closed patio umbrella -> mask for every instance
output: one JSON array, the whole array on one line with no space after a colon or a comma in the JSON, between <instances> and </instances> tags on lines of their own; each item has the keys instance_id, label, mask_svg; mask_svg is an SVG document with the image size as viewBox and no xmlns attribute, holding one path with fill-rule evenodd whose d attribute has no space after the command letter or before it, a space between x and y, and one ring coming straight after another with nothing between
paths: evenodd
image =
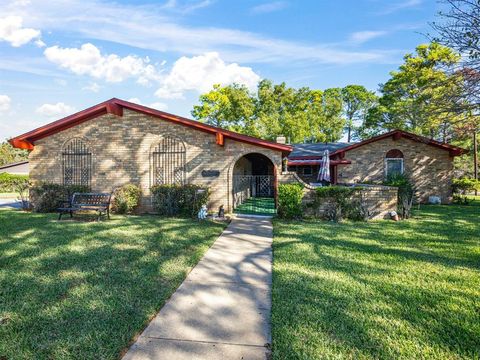
<instances>
[{"instance_id":1,"label":"closed patio umbrella","mask_svg":"<svg viewBox=\"0 0 480 360\"><path fill-rule=\"evenodd\" d=\"M330 183L331 181L330 172L330 168L329 151L325 150L322 157L322 160L318 175L317 180L321 182L326 182Z\"/></svg>"}]
</instances>

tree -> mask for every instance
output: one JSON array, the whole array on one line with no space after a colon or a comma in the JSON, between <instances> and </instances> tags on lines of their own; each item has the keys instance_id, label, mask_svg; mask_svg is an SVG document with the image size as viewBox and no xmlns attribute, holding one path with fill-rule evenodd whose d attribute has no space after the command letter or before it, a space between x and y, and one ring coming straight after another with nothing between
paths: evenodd
<instances>
[{"instance_id":1,"label":"tree","mask_svg":"<svg viewBox=\"0 0 480 360\"><path fill-rule=\"evenodd\" d=\"M285 136L292 142L317 141L335 141L341 138L344 122L342 115L342 99L340 89L314 90L304 87L297 89L289 87L284 83L276 85L269 80L261 80L258 85L257 92L253 95L244 87L236 84L223 87L217 85L209 92L200 96L200 104L193 107L192 115L198 120L204 121L210 124L250 135L272 140L281 135Z\"/></svg>"},{"instance_id":2,"label":"tree","mask_svg":"<svg viewBox=\"0 0 480 360\"><path fill-rule=\"evenodd\" d=\"M7 142L2 142L4 143L0 143L0 166L2 166L11 163L23 161L28 159L28 151L14 148Z\"/></svg>"},{"instance_id":3,"label":"tree","mask_svg":"<svg viewBox=\"0 0 480 360\"><path fill-rule=\"evenodd\" d=\"M436 40L447 46L455 49L458 53L463 54L460 64L462 68L461 71L464 81L464 88L462 94L460 103L469 108L469 121L464 122L464 127L472 139L473 155L473 177L478 180L478 150L477 146L480 129L480 50L480 2L472 0L445 0L446 5L450 5L448 11L440 12L439 15L442 20L440 23L435 22L431 24L433 28L439 35Z\"/></svg>"},{"instance_id":4,"label":"tree","mask_svg":"<svg viewBox=\"0 0 480 360\"><path fill-rule=\"evenodd\" d=\"M462 75L452 70L461 57L451 49L437 43L433 43L420 45L416 49L415 54L407 54L404 58L404 63L400 66L398 71L391 72L391 78L384 84L380 86L381 97L379 98L378 105L370 109L361 133L371 135L372 132L397 128L431 137L445 142L451 140L453 125L456 119L463 115L458 113L458 108L456 99L462 90Z\"/></svg>"},{"instance_id":5,"label":"tree","mask_svg":"<svg viewBox=\"0 0 480 360\"><path fill-rule=\"evenodd\" d=\"M365 122L366 115L368 114L369 109L373 107L377 101L377 97L374 92L367 90L364 86L358 85L348 85L341 90L344 109L343 110L346 121L347 140L349 143L353 139L359 139L358 130L358 124L361 124Z\"/></svg>"},{"instance_id":6,"label":"tree","mask_svg":"<svg viewBox=\"0 0 480 360\"><path fill-rule=\"evenodd\" d=\"M254 105L252 97L247 88L243 85L234 84L226 87L222 87L216 83L211 91L200 96L200 105L195 105L192 114L196 119L201 119L211 125L235 131L241 131L246 134L254 136L258 135L258 130L252 118L254 111Z\"/></svg>"}]
</instances>

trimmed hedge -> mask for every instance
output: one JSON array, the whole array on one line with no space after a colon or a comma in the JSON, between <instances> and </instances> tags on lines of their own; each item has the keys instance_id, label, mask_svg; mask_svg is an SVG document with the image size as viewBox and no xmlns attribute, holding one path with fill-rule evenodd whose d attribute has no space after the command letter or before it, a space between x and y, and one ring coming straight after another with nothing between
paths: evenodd
<instances>
[{"instance_id":1,"label":"trimmed hedge","mask_svg":"<svg viewBox=\"0 0 480 360\"><path fill-rule=\"evenodd\" d=\"M113 194L112 207L113 211L119 214L129 214L133 213L138 206L140 201L141 193L141 189L137 186L133 184L126 184L116 189Z\"/></svg>"},{"instance_id":2,"label":"trimmed hedge","mask_svg":"<svg viewBox=\"0 0 480 360\"><path fill-rule=\"evenodd\" d=\"M20 175L5 173L0 173L0 192L16 192L16 186L19 184L25 183L29 181L29 176L27 175Z\"/></svg>"},{"instance_id":3,"label":"trimmed hedge","mask_svg":"<svg viewBox=\"0 0 480 360\"><path fill-rule=\"evenodd\" d=\"M153 208L158 214L165 216L173 216L196 217L202 205L207 204L210 194L209 189L195 185L185 185L181 186L177 185L156 185L151 188Z\"/></svg>"},{"instance_id":4,"label":"trimmed hedge","mask_svg":"<svg viewBox=\"0 0 480 360\"><path fill-rule=\"evenodd\" d=\"M303 207L302 202L304 194L303 191L303 186L299 184L281 184L278 188L278 204L277 213L280 218L290 219L299 218L303 217Z\"/></svg>"},{"instance_id":5,"label":"trimmed hedge","mask_svg":"<svg viewBox=\"0 0 480 360\"><path fill-rule=\"evenodd\" d=\"M59 201L68 201L75 192L81 192L79 193L89 192L89 187L80 185L63 185L57 184L45 183L31 187L30 194L33 205L33 211L41 213L55 212L59 206Z\"/></svg>"},{"instance_id":6,"label":"trimmed hedge","mask_svg":"<svg viewBox=\"0 0 480 360\"><path fill-rule=\"evenodd\" d=\"M361 187L350 187L333 185L333 186L320 187L316 189L315 207L319 208L326 201L328 205L324 213L324 217L329 220L338 222L345 218L353 220L368 220L368 212L363 203L361 196L355 196L360 194Z\"/></svg>"}]
</instances>

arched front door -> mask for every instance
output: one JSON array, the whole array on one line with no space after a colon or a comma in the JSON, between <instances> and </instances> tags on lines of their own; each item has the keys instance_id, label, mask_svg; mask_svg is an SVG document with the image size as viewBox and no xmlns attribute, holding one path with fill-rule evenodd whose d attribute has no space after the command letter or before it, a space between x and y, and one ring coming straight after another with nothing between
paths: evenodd
<instances>
[{"instance_id":1,"label":"arched front door","mask_svg":"<svg viewBox=\"0 0 480 360\"><path fill-rule=\"evenodd\" d=\"M269 158L259 153L251 153L241 157L235 164L233 171L233 205L235 213L272 215L276 213L275 204L275 186L276 182L275 175L275 166Z\"/></svg>"}]
</instances>

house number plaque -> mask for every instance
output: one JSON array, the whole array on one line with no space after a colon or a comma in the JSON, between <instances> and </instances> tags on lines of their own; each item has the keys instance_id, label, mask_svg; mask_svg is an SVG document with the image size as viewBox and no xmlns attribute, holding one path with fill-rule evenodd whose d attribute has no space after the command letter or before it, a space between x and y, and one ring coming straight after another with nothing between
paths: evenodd
<instances>
[{"instance_id":1,"label":"house number plaque","mask_svg":"<svg viewBox=\"0 0 480 360\"><path fill-rule=\"evenodd\" d=\"M203 170L201 173L202 176L205 177L218 177L220 175L220 171L218 170Z\"/></svg>"}]
</instances>

